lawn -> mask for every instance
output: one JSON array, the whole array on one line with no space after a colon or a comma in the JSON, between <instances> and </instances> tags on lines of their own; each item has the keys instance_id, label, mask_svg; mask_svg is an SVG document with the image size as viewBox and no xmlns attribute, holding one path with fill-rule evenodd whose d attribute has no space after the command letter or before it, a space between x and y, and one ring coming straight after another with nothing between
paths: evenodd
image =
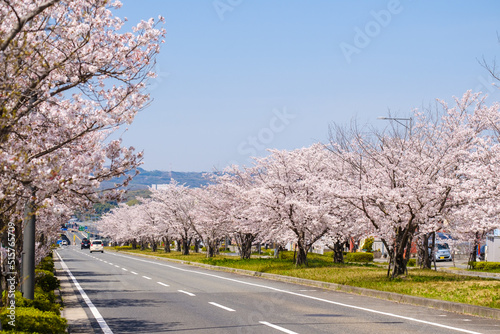
<instances>
[{"instance_id":1,"label":"lawn","mask_svg":"<svg viewBox=\"0 0 500 334\"><path fill-rule=\"evenodd\" d=\"M458 275L430 270L410 269L408 275L391 280L386 277L387 267L371 264L334 264L331 255L308 254L308 267L295 267L293 260L293 252L284 252L281 259L253 257L247 260L242 260L236 256L220 255L214 258L206 258L205 253L192 253L186 256L178 252L166 253L160 250L153 253L150 249L142 250L120 249L124 251L152 255L193 262L203 263L218 266L242 269L295 277L340 284L423 297L463 303L494 308L500 308L500 281L498 280Z\"/></svg>"}]
</instances>

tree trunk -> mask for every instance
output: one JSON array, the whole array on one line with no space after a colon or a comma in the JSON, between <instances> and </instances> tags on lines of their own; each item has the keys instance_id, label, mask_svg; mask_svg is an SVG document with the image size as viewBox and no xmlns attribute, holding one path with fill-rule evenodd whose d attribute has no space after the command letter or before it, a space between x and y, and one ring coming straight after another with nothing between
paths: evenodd
<instances>
[{"instance_id":1,"label":"tree trunk","mask_svg":"<svg viewBox=\"0 0 500 334\"><path fill-rule=\"evenodd\" d=\"M195 253L199 253L200 251L200 241L199 239L195 239L194 242L194 251Z\"/></svg>"},{"instance_id":2,"label":"tree trunk","mask_svg":"<svg viewBox=\"0 0 500 334\"><path fill-rule=\"evenodd\" d=\"M152 252L156 252L157 250L157 246L158 246L156 241L153 237L152 242Z\"/></svg>"},{"instance_id":3,"label":"tree trunk","mask_svg":"<svg viewBox=\"0 0 500 334\"><path fill-rule=\"evenodd\" d=\"M334 263L344 263L343 250L344 242L338 241L336 241L333 248L332 249L329 245L328 247L334 252L333 259Z\"/></svg>"},{"instance_id":4,"label":"tree trunk","mask_svg":"<svg viewBox=\"0 0 500 334\"><path fill-rule=\"evenodd\" d=\"M137 241L138 240L134 239L132 241L132 249L135 249L133 250L137 249Z\"/></svg>"},{"instance_id":5,"label":"tree trunk","mask_svg":"<svg viewBox=\"0 0 500 334\"><path fill-rule=\"evenodd\" d=\"M477 262L477 249L479 245L479 234L477 231L476 233L472 249L469 255L468 268L469 269L473 269L473 264L471 263Z\"/></svg>"},{"instance_id":6,"label":"tree trunk","mask_svg":"<svg viewBox=\"0 0 500 334\"><path fill-rule=\"evenodd\" d=\"M250 259L251 255L251 250L252 244L256 237L254 234L248 233L239 233L235 235L241 259Z\"/></svg>"},{"instance_id":7,"label":"tree trunk","mask_svg":"<svg viewBox=\"0 0 500 334\"><path fill-rule=\"evenodd\" d=\"M182 240L182 255L189 255L190 247L191 238L183 237Z\"/></svg>"},{"instance_id":8,"label":"tree trunk","mask_svg":"<svg viewBox=\"0 0 500 334\"><path fill-rule=\"evenodd\" d=\"M165 253L169 253L171 252L170 245L170 239L167 237L163 237L164 247L164 251Z\"/></svg>"},{"instance_id":9,"label":"tree trunk","mask_svg":"<svg viewBox=\"0 0 500 334\"><path fill-rule=\"evenodd\" d=\"M430 250L429 239L432 235L429 233L427 234L426 234L421 237L421 241L419 247L419 262L420 268L425 269L431 269L432 264Z\"/></svg>"},{"instance_id":10,"label":"tree trunk","mask_svg":"<svg viewBox=\"0 0 500 334\"><path fill-rule=\"evenodd\" d=\"M205 243L207 258L210 258L215 257L217 250L218 241L216 240L207 240Z\"/></svg>"},{"instance_id":11,"label":"tree trunk","mask_svg":"<svg viewBox=\"0 0 500 334\"><path fill-rule=\"evenodd\" d=\"M182 241L178 239L176 242L176 251L181 252L182 250L181 246L182 242Z\"/></svg>"},{"instance_id":12,"label":"tree trunk","mask_svg":"<svg viewBox=\"0 0 500 334\"><path fill-rule=\"evenodd\" d=\"M395 241L394 248L391 261L393 264L392 271L392 275L391 275L393 279L398 276L407 273L407 262L409 258L410 249L407 250L409 243L411 243L412 237L416 227L411 224L404 228L398 227L396 231ZM408 257L404 257L406 252L408 253Z\"/></svg>"}]
</instances>

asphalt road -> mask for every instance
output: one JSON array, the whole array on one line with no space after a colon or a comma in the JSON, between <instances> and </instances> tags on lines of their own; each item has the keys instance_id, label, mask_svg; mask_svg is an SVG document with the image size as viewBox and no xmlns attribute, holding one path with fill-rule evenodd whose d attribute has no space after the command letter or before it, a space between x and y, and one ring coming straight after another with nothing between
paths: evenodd
<instances>
[{"instance_id":1,"label":"asphalt road","mask_svg":"<svg viewBox=\"0 0 500 334\"><path fill-rule=\"evenodd\" d=\"M81 294L79 298L90 319L96 333L247 333L434 333L500 333L500 321L468 316L349 294L309 288L303 286L220 272L215 272L185 265L112 252L90 254L88 249L80 250L80 246L66 246L56 250L64 263L63 268L67 268L78 283Z\"/></svg>"}]
</instances>

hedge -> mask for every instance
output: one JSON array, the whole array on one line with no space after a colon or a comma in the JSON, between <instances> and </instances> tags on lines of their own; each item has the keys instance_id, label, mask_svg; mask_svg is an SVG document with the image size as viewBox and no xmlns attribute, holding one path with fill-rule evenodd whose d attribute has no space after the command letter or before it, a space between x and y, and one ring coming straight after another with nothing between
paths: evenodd
<instances>
[{"instance_id":1,"label":"hedge","mask_svg":"<svg viewBox=\"0 0 500 334\"><path fill-rule=\"evenodd\" d=\"M347 262L359 262L363 263L372 262L374 258L373 253L365 252L356 252L354 253L346 253L344 256L344 261Z\"/></svg>"},{"instance_id":2,"label":"hedge","mask_svg":"<svg viewBox=\"0 0 500 334\"><path fill-rule=\"evenodd\" d=\"M471 269L482 270L486 270L484 271L493 270L500 270L500 262L469 262L469 265L473 268Z\"/></svg>"},{"instance_id":3,"label":"hedge","mask_svg":"<svg viewBox=\"0 0 500 334\"><path fill-rule=\"evenodd\" d=\"M6 309L0 314L0 319L2 323L3 329L21 331L30 333L51 334L57 334L66 332L67 323L66 319L62 318L54 312L48 311L42 311L33 307L23 307L17 308L16 306L15 315L15 328L8 323L12 320L8 316L10 311Z\"/></svg>"},{"instance_id":4,"label":"hedge","mask_svg":"<svg viewBox=\"0 0 500 334\"><path fill-rule=\"evenodd\" d=\"M59 281L51 271L45 270L36 269L35 272L35 285L40 287L43 291L47 292L52 291L58 288L59 286Z\"/></svg>"}]
</instances>

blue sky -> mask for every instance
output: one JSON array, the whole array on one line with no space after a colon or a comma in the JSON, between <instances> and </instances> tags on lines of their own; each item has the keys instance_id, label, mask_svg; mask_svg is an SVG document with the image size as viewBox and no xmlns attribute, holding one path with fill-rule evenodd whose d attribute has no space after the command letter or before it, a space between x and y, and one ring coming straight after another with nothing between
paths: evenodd
<instances>
[{"instance_id":1,"label":"blue sky","mask_svg":"<svg viewBox=\"0 0 500 334\"><path fill-rule=\"evenodd\" d=\"M264 156L267 148L292 149L308 146L315 142L328 140L328 124L347 124L356 118L359 123L385 127L388 121L376 119L389 113L407 118L412 109L433 105L436 98L448 100L470 89L489 93L489 103L500 100L500 92L490 85L493 81L479 62L483 57L492 62L500 53L500 1L421 1L395 0L385 1L225 0L123 0L123 6L115 15L127 18L132 23L160 15L165 16L167 35L157 62L158 77L150 82L151 105L141 113L123 135L124 143L145 151L144 168L148 170L207 171L221 169L230 164L249 165L251 156Z\"/></svg>"}]
</instances>

